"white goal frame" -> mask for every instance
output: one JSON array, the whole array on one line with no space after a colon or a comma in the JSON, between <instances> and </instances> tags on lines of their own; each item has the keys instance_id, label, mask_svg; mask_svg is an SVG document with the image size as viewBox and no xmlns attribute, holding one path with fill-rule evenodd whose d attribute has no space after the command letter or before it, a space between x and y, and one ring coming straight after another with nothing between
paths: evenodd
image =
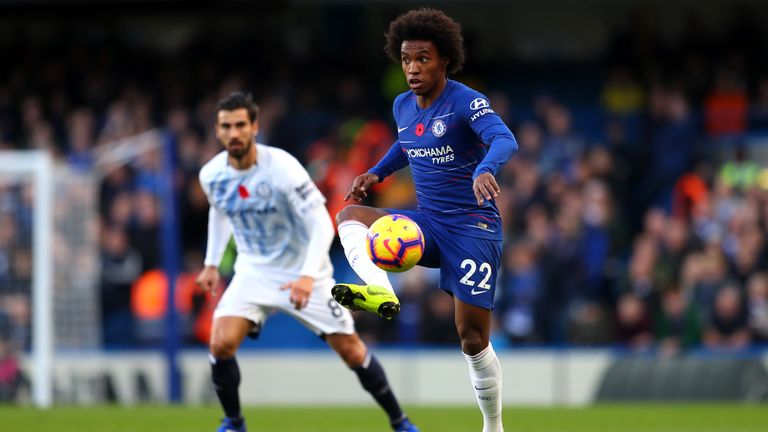
<instances>
[{"instance_id":1,"label":"white goal frame","mask_svg":"<svg viewBox=\"0 0 768 432\"><path fill-rule=\"evenodd\" d=\"M52 251L53 229L53 193L52 188L54 167L51 155L47 151L35 150L27 151L0 151L0 178L5 174L29 174L35 191L34 196L32 239L32 262L33 266L32 285L32 326L31 355L33 369L31 375L32 401L38 408L49 408L53 402L53 384L52 367L54 340L52 298L53 266Z\"/></svg>"}]
</instances>

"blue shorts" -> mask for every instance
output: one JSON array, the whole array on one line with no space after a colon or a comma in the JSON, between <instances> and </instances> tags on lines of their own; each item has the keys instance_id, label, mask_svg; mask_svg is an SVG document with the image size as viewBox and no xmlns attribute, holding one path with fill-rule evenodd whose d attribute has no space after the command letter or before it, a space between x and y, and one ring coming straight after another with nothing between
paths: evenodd
<instances>
[{"instance_id":1,"label":"blue shorts","mask_svg":"<svg viewBox=\"0 0 768 432\"><path fill-rule=\"evenodd\" d=\"M440 222L440 216L411 210L383 209L392 214L402 214L414 220L420 227L424 236L425 244L424 253L418 265L440 269L440 288L462 301L462 302L493 311L493 302L500 264L502 241L463 235L445 228L445 223Z\"/></svg>"}]
</instances>

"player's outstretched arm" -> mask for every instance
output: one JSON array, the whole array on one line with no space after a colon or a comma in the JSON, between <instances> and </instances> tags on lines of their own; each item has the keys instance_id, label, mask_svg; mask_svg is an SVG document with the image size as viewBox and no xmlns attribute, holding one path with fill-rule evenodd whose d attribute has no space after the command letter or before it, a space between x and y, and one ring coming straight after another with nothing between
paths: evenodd
<instances>
[{"instance_id":1,"label":"player's outstretched arm","mask_svg":"<svg viewBox=\"0 0 768 432\"><path fill-rule=\"evenodd\" d=\"M378 183L380 179L378 175L370 172L368 172L356 177L353 182L352 187L345 197L345 201L352 199L359 202L367 197L367 192L373 185Z\"/></svg>"},{"instance_id":2,"label":"player's outstretched arm","mask_svg":"<svg viewBox=\"0 0 768 432\"><path fill-rule=\"evenodd\" d=\"M368 172L357 177L353 183L352 188L345 199L345 201L351 198L357 201L360 201L367 196L367 190L374 184L383 181L386 177L408 165L408 158L403 151L399 141L396 141L382 158L375 166L368 170ZM375 179L375 181L370 180Z\"/></svg>"}]
</instances>

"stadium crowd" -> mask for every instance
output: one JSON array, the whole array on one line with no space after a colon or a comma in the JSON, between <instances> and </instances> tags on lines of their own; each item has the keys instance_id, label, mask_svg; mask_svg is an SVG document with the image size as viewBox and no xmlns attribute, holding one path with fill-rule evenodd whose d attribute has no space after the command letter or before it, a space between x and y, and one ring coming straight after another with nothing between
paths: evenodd
<instances>
[{"instance_id":1,"label":"stadium crowd","mask_svg":"<svg viewBox=\"0 0 768 432\"><path fill-rule=\"evenodd\" d=\"M543 345L614 346L672 354L701 346L718 350L737 350L768 341L768 161L761 135L768 131L768 70L765 66L765 32L743 17L720 42L710 41L693 20L681 44L669 46L642 21L615 36L600 63L588 66L599 79L590 98L575 99L544 89L523 101L489 65L475 64L463 79L489 94L492 107L511 125L521 149L498 175L503 190L497 200L505 225L504 269L496 295L494 344L498 346ZM194 277L202 266L208 205L197 181L198 169L219 150L212 128L216 100L234 89L251 89L261 106L259 141L288 150L301 160L327 198L332 215L344 206L343 199L353 178L373 165L395 139L388 106L398 87L387 84L390 69L339 71L336 62L310 52L300 63L280 62L280 47L236 45L221 49L205 38L190 41L172 57L115 38L69 39L65 37L39 43L22 35L2 51L15 61L0 70L0 149L47 149L61 162L86 172L100 170L101 311L105 346L131 347L155 343L162 337L163 281L160 252L159 151L147 151L121 167L96 167L96 154L106 144L159 127L175 139L183 262L177 308L184 318L185 338L190 345L206 342L214 300L194 290ZM29 238L29 191L0 186L0 285L0 324L0 352L0 381L7 343L28 344L31 262L29 245L17 247ZM455 344L451 299L437 288L435 273L419 268L394 278L404 309L391 323L369 315L357 317L359 331L369 342L407 344ZM378 207L407 207L415 202L407 171L382 182L370 199ZM339 281L352 277L338 243L331 249ZM238 54L245 47L258 53L243 64ZM581 85L563 75L561 86Z\"/></svg>"}]
</instances>

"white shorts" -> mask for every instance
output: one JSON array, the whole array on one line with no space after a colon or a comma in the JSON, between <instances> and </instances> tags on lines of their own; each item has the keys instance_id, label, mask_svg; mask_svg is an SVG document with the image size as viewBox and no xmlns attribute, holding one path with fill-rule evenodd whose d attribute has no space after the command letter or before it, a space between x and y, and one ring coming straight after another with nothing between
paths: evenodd
<instances>
[{"instance_id":1,"label":"white shorts","mask_svg":"<svg viewBox=\"0 0 768 432\"><path fill-rule=\"evenodd\" d=\"M350 311L338 304L331 296L331 289L336 282L331 278L316 281L307 306L297 311L289 298L291 290L280 290L281 286L291 279L283 277L267 276L262 273L236 272L236 273L218 303L214 313L214 319L225 316L234 316L246 318L262 328L272 312L279 310L293 317L310 330L318 335L339 333L344 334L351 334L355 332L353 319Z\"/></svg>"}]
</instances>

